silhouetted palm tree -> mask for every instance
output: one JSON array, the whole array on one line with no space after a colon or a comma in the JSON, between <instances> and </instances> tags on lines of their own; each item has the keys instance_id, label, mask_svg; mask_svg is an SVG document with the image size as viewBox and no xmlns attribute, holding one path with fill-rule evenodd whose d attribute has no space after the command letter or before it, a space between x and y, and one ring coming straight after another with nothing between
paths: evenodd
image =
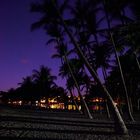
<instances>
[{"instance_id":1,"label":"silhouetted palm tree","mask_svg":"<svg viewBox=\"0 0 140 140\"><path fill-rule=\"evenodd\" d=\"M132 106L132 110L133 110L133 106L137 101L137 94L136 96L137 92L139 83L139 73L140 75L138 68L136 64L135 58L130 55L129 54L129 50L125 55L121 56L120 59L121 64L124 71L124 75L126 79L126 84L128 88L128 92L130 100L131 101L133 102L129 105ZM111 95L115 98L121 98L119 99L124 100L125 96L122 93L123 90L121 86L121 80L119 74L119 69L116 65L116 67L114 67L109 76L107 79L108 87L109 90L112 91L113 95Z\"/></svg>"},{"instance_id":2,"label":"silhouetted palm tree","mask_svg":"<svg viewBox=\"0 0 140 140\"><path fill-rule=\"evenodd\" d=\"M70 70L68 68L64 58L66 55L66 60L69 54L70 55L72 51L68 51L67 46L65 45L60 45L58 40L57 44L58 43L56 47L55 46L57 53L58 54L55 54L51 57L54 58L60 58L61 59L61 63L62 67L61 65L60 70L61 72L58 74L64 78L65 76L67 83L69 80L70 75L64 74L64 70L65 68L65 72L68 73ZM67 86L67 88L69 91L71 95L73 102L75 105L77 110L79 110L79 109L75 100L73 94L70 87L69 89ZM63 66L63 71L62 69Z\"/></svg>"},{"instance_id":3,"label":"silhouetted palm tree","mask_svg":"<svg viewBox=\"0 0 140 140\"><path fill-rule=\"evenodd\" d=\"M74 98L74 94L73 96L74 92L74 88L75 86L73 82L74 82L72 78L70 76L67 80L66 86L70 93L72 100L72 101L75 106L77 111L78 110L82 115L82 113L79 109L78 105L75 99ZM60 75L61 75L61 74L60 73Z\"/></svg>"},{"instance_id":4,"label":"silhouetted palm tree","mask_svg":"<svg viewBox=\"0 0 140 140\"><path fill-rule=\"evenodd\" d=\"M137 97L136 92L137 94L138 85L140 81L140 79L137 77L140 77L140 73L136 63L135 58L134 56L129 54L130 51L128 51L125 55L120 57L120 61L125 74L124 75L126 78L126 83L129 90L129 97L131 102L130 103L132 110L133 112L133 103L134 105L137 101ZM130 63L127 63L128 62Z\"/></svg>"},{"instance_id":5,"label":"silhouetted palm tree","mask_svg":"<svg viewBox=\"0 0 140 140\"><path fill-rule=\"evenodd\" d=\"M55 47L57 51L57 54L55 54L51 57L55 58L56 58L56 57L61 59L61 61L62 65L66 64L68 68L69 74L71 74L67 76L67 79L71 76L75 84L76 88L78 91L79 97L80 95L81 102L83 106L83 108L82 108L84 112L85 115L92 119L92 115L91 115L87 105L82 96L80 90L77 80L79 79L75 77L77 76L73 74L75 73L73 71L74 69L73 64L69 64L68 59L69 58L67 58L70 53L71 55L71 53L73 50L68 51L67 47L68 48L66 43L64 44L62 32L61 33L60 29L56 28L58 29L53 33L53 31L52 32L50 28L50 30L53 34L52 36L56 39L54 39L48 42L50 43L51 41L56 42L56 47ZM70 93L72 93L71 90ZM57 33L55 32L57 31ZM55 34L56 33L56 36Z\"/></svg>"},{"instance_id":6,"label":"silhouetted palm tree","mask_svg":"<svg viewBox=\"0 0 140 140\"><path fill-rule=\"evenodd\" d=\"M140 6L139 6L137 1L135 0L134 1L122 0L121 1L115 0L113 2L113 6L112 4L112 0L108 2L108 7L112 7L109 10L109 14L111 14L112 19L109 20L115 19L120 20L122 25L124 26L124 25L128 27L124 27L123 32L122 30L120 31L119 30L116 32L121 32L123 34L119 34L119 40L121 40L121 47L123 47L130 46L134 56L135 56L136 61L139 68L140 70L140 64L138 60L138 52L137 54L138 46L137 40L139 32L136 32L140 30L139 29L137 22L138 24L140 20ZM130 17L125 11L125 8L128 8L129 6L131 13L132 11L133 16ZM123 37L125 33L125 40L123 40ZM129 40L129 44L127 44L126 43L128 43L128 39ZM136 22L135 23L135 24L132 23ZM113 7L114 5L114 8L112 8ZM125 42L125 44L123 43Z\"/></svg>"},{"instance_id":7,"label":"silhouetted palm tree","mask_svg":"<svg viewBox=\"0 0 140 140\"><path fill-rule=\"evenodd\" d=\"M39 92L41 98L42 97L47 97L47 100L50 95L51 89L52 88L56 86L56 85L54 81L55 79L56 81L56 76L52 76L51 73L51 69L47 68L49 67L41 66L39 70L33 70L33 79L35 84L36 84L38 92Z\"/></svg>"},{"instance_id":8,"label":"silhouetted palm tree","mask_svg":"<svg viewBox=\"0 0 140 140\"><path fill-rule=\"evenodd\" d=\"M129 1L131 10L132 10L134 17L134 22L135 20L138 24L140 21L140 6L138 2L140 1L134 0L133 1Z\"/></svg>"},{"instance_id":9,"label":"silhouetted palm tree","mask_svg":"<svg viewBox=\"0 0 140 140\"><path fill-rule=\"evenodd\" d=\"M140 37L139 39L140 33L139 34L140 29L140 25L138 24L133 24L131 25L131 24L129 25L121 31L117 32L115 37L116 37L117 42L120 46L125 47L127 46L127 50L128 48L130 52L131 50L131 56L132 54L134 58L135 57L136 62L139 69L140 71L140 64L139 59L140 53L140 49L139 45L140 45L139 41Z\"/></svg>"},{"instance_id":10,"label":"silhouetted palm tree","mask_svg":"<svg viewBox=\"0 0 140 140\"><path fill-rule=\"evenodd\" d=\"M112 98L107 90L105 86L102 85L102 83L97 75L95 71L91 66L83 54L83 53L76 41L74 37L70 31L61 13L62 13L60 7L59 8L55 0L48 1L48 0L46 1L51 3L48 3L48 10L47 7L46 6L45 11L42 12L47 13L47 10L49 15L50 14L53 19L47 18L47 16L45 13L45 16L44 16L46 20L49 20L49 22L54 22L54 18L56 22L54 23L58 23L58 21L59 21L70 39L77 51L77 55L78 54L80 59L84 62L85 66L86 66L90 73L97 82L101 88L104 92L103 92L110 103L111 106L113 110L114 116L116 117L116 121L118 125L119 129L120 127L119 131L120 133L127 134L128 132L123 120L118 110L118 109L114 103L113 99ZM38 4L34 9L32 9L35 13L35 11L39 11L37 12L44 10L42 9L43 10L38 10L39 8L37 8ZM45 23L42 25L49 23L43 21ZM40 8L40 9L43 7L39 6ZM54 16L51 15L53 14Z\"/></svg>"},{"instance_id":11,"label":"silhouetted palm tree","mask_svg":"<svg viewBox=\"0 0 140 140\"><path fill-rule=\"evenodd\" d=\"M68 48L66 44L64 44L63 35L62 31L60 30L62 29L57 26L55 26L55 30L56 29L53 33L53 27L51 32L51 28L50 30L53 37L53 38L48 41L49 45L50 43L54 43L56 44L55 48L57 52L56 54L53 54L52 58L60 58L61 60L61 65L62 65L66 64L67 66L66 59L68 59L67 57L74 51L72 50L68 50ZM73 96L73 95L70 89L69 88L70 92L70 93L72 97L73 101L75 104L78 110L80 109L78 108ZM68 81L69 76L65 77L66 76L64 76ZM70 69L66 69L69 71L70 71Z\"/></svg>"},{"instance_id":12,"label":"silhouetted palm tree","mask_svg":"<svg viewBox=\"0 0 140 140\"><path fill-rule=\"evenodd\" d=\"M81 102L83 106L83 110L85 115L91 119L92 119L92 115L91 115L87 105L84 99L83 100L83 96L81 94L79 85L76 78L75 72L73 68L74 67L73 64L70 64L69 61L66 56L66 52L64 52L64 56L63 57L64 63L68 68L69 74L71 75L68 75L68 79L70 77L73 79L74 83L75 86L78 92L78 94L81 100Z\"/></svg>"},{"instance_id":13,"label":"silhouetted palm tree","mask_svg":"<svg viewBox=\"0 0 140 140\"><path fill-rule=\"evenodd\" d=\"M92 48L92 57L93 55L92 59L94 66L96 69L102 68L102 72L104 77L104 81L107 77L107 73L106 70L110 68L111 68L111 64L112 60L111 61L112 50L111 45L110 47L108 43L107 45L104 41L102 44L101 42L99 46L97 46L97 45Z\"/></svg>"},{"instance_id":14,"label":"silhouetted palm tree","mask_svg":"<svg viewBox=\"0 0 140 140\"><path fill-rule=\"evenodd\" d=\"M112 41L112 46L114 50L115 55L117 63L119 67L120 72L123 85L125 93L126 100L127 106L127 110L129 117L131 121L134 121L134 119L131 112L130 104L128 95L128 91L126 85L126 84L123 73L119 58L118 54L116 48L117 50L117 45L114 39L113 32L112 34L111 28L111 24L109 16L109 8L111 7L108 7L108 1L104 0L103 4L105 13L106 21L107 21L108 31L110 37L111 43Z\"/></svg>"},{"instance_id":15,"label":"silhouetted palm tree","mask_svg":"<svg viewBox=\"0 0 140 140\"><path fill-rule=\"evenodd\" d=\"M117 34L118 39L116 42L118 44L117 47L120 46L124 48L128 47L128 45L131 52L132 50L132 55L134 55L138 66L140 70L140 66L138 58L139 54L138 55L139 49L138 44L139 32L139 19L140 12L139 8L140 8L137 1L135 0L134 1L124 0L119 1L117 0L113 0L113 4L112 5L112 0L107 2L106 3L108 8L108 12L110 16L111 15L110 21L116 19L120 21L120 24L123 24L122 29L115 32L115 35ZM133 16L128 15L129 12L127 13L125 8L129 8L127 7L131 8L129 10L132 12ZM115 6L114 7L114 8L111 7ZM120 32L118 34L116 33Z\"/></svg>"},{"instance_id":16,"label":"silhouetted palm tree","mask_svg":"<svg viewBox=\"0 0 140 140\"><path fill-rule=\"evenodd\" d=\"M19 91L21 95L21 98L26 101L33 101L30 103L33 103L34 99L35 101L36 95L34 91L34 83L31 76L28 76L22 79L24 80L20 83L18 83L20 86Z\"/></svg>"}]
</instances>

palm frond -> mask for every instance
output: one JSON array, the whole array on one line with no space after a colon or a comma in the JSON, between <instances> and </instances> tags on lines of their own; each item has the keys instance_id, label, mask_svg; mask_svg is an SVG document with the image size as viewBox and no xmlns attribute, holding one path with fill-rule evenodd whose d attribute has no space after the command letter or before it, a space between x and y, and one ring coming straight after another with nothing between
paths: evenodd
<instances>
[{"instance_id":1,"label":"palm frond","mask_svg":"<svg viewBox=\"0 0 140 140\"><path fill-rule=\"evenodd\" d=\"M30 9L31 12L42 12L43 11L42 6L41 4L36 2L37 3L32 2L30 5L31 8Z\"/></svg>"},{"instance_id":2,"label":"palm frond","mask_svg":"<svg viewBox=\"0 0 140 140\"><path fill-rule=\"evenodd\" d=\"M46 24L50 22L44 17L42 18L38 21L32 24L31 27L31 31L35 31L33 30L38 29L40 28Z\"/></svg>"},{"instance_id":3,"label":"palm frond","mask_svg":"<svg viewBox=\"0 0 140 140\"><path fill-rule=\"evenodd\" d=\"M69 0L64 0L64 1L60 7L59 9L61 14L63 14L64 10L68 7L68 4Z\"/></svg>"},{"instance_id":4,"label":"palm frond","mask_svg":"<svg viewBox=\"0 0 140 140\"><path fill-rule=\"evenodd\" d=\"M46 44L47 45L51 44L52 43L57 43L57 39L56 38L52 38L48 40Z\"/></svg>"},{"instance_id":5,"label":"palm frond","mask_svg":"<svg viewBox=\"0 0 140 140\"><path fill-rule=\"evenodd\" d=\"M50 57L54 58L61 58L62 56L58 54L55 54Z\"/></svg>"}]
</instances>

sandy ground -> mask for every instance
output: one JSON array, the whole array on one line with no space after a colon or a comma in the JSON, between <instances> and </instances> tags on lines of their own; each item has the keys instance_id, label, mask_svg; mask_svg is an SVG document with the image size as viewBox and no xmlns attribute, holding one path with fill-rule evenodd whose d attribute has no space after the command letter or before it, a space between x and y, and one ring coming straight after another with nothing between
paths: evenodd
<instances>
[{"instance_id":1,"label":"sandy ground","mask_svg":"<svg viewBox=\"0 0 140 140\"><path fill-rule=\"evenodd\" d=\"M35 139L62 140L140 140L140 122L137 115L137 121L134 123L126 123L129 131L129 136L122 136L115 133L113 121L109 120L106 118L101 114L93 114L95 119L91 120L87 119L83 115L78 113L79 112L56 111L47 111L24 109L15 109L7 107L0 107L0 140L7 139Z\"/></svg>"}]
</instances>

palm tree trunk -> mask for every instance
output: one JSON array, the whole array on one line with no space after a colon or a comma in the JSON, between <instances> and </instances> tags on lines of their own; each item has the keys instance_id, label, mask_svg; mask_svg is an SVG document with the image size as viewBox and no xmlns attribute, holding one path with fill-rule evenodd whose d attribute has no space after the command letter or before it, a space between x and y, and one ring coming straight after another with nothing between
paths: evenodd
<instances>
[{"instance_id":1,"label":"palm tree trunk","mask_svg":"<svg viewBox=\"0 0 140 140\"><path fill-rule=\"evenodd\" d=\"M96 73L92 68L87 60L83 54L79 46L72 35L67 27L67 26L64 21L59 11L56 6L54 1L52 0L52 2L55 8L59 18L66 32L71 40L73 44L77 50L79 56L86 66L88 70L93 77L99 85L104 92L105 95L108 101L109 101L112 108L115 119L116 124L119 124L116 126L120 129L118 129L119 133L126 134L128 134L128 131L124 122L120 114L118 109L115 104L112 98L109 93L105 87L101 82Z\"/></svg>"},{"instance_id":2,"label":"palm tree trunk","mask_svg":"<svg viewBox=\"0 0 140 140\"><path fill-rule=\"evenodd\" d=\"M131 121L134 121L134 119L131 112L130 104L129 100L128 93L125 81L124 76L122 70L122 68L120 62L119 57L117 53L116 46L113 36L112 32L111 31L110 21L109 18L107 10L105 5L106 1L107 0L104 0L103 4L105 12L106 19L107 21L108 29L110 37L113 47L115 55L119 68L120 72L123 85L125 93L126 100L127 108L128 115Z\"/></svg>"},{"instance_id":3,"label":"palm tree trunk","mask_svg":"<svg viewBox=\"0 0 140 140\"><path fill-rule=\"evenodd\" d=\"M139 112L140 108L140 97L137 101L137 109Z\"/></svg>"},{"instance_id":4,"label":"palm tree trunk","mask_svg":"<svg viewBox=\"0 0 140 140\"><path fill-rule=\"evenodd\" d=\"M110 36L112 41L115 54L119 68L120 72L123 85L125 93L126 101L127 108L129 117L131 121L134 121L134 119L131 112L131 108L129 99L128 95L128 91L126 85L126 84L122 70L122 69L119 58L118 53L117 55L116 45L114 41L114 39L112 34L110 31Z\"/></svg>"},{"instance_id":5,"label":"palm tree trunk","mask_svg":"<svg viewBox=\"0 0 140 140\"><path fill-rule=\"evenodd\" d=\"M107 100L105 100L106 112L107 112L107 116L110 120L111 115L110 117L110 113L108 105Z\"/></svg>"},{"instance_id":6,"label":"palm tree trunk","mask_svg":"<svg viewBox=\"0 0 140 140\"><path fill-rule=\"evenodd\" d=\"M75 100L72 92L70 88L69 90L72 98L72 101L74 104L76 108L76 110L80 112L81 115L83 113L80 111L78 106Z\"/></svg>"},{"instance_id":7,"label":"palm tree trunk","mask_svg":"<svg viewBox=\"0 0 140 140\"><path fill-rule=\"evenodd\" d=\"M132 100L133 99L129 98L130 103L130 107L132 114L133 112L133 107Z\"/></svg>"},{"instance_id":8,"label":"palm tree trunk","mask_svg":"<svg viewBox=\"0 0 140 140\"><path fill-rule=\"evenodd\" d=\"M110 113L108 105L108 103L105 99L105 104L107 113L107 117L110 119L111 116ZM107 77L106 71L104 67L102 67L102 71L104 79L105 82Z\"/></svg>"},{"instance_id":9,"label":"palm tree trunk","mask_svg":"<svg viewBox=\"0 0 140 140\"><path fill-rule=\"evenodd\" d=\"M135 43L134 41L131 42L133 43L132 48L133 54L135 58L137 65L140 71L140 64L137 56L134 48L136 47L134 47ZM121 15L120 18L123 26L124 25L128 23L125 21L124 20ZM125 17L125 10L123 8L122 13L123 13L123 17ZM132 37L132 34L131 35Z\"/></svg>"},{"instance_id":10,"label":"palm tree trunk","mask_svg":"<svg viewBox=\"0 0 140 140\"><path fill-rule=\"evenodd\" d=\"M83 105L84 113L85 115L91 119L93 118L86 103L85 100L84 100L82 95L81 95L79 86L76 79L75 80L75 76L74 76L70 65L69 64L68 60L67 60L66 56L64 56L64 60L66 63L69 69L71 75L73 79L78 92L80 98Z\"/></svg>"},{"instance_id":11,"label":"palm tree trunk","mask_svg":"<svg viewBox=\"0 0 140 140\"><path fill-rule=\"evenodd\" d=\"M71 67L68 62L68 60L66 56L66 52L64 52L64 55L62 59L61 57L61 62L63 65L64 61L67 65L71 75L73 79L76 86L76 88L80 97L81 103L83 106L83 110L85 115L91 119L92 119L92 115L91 115L88 107L86 103L81 94L79 86L76 79L75 80L75 76L73 74ZM77 107L80 113L81 113L81 112L78 107L75 101L76 107L76 109ZM57 43L59 44L59 40ZM74 95L72 94L71 94L72 96Z\"/></svg>"},{"instance_id":12,"label":"palm tree trunk","mask_svg":"<svg viewBox=\"0 0 140 140\"><path fill-rule=\"evenodd\" d=\"M135 52L132 53L134 54L136 61L137 65L139 69L140 72L140 64L137 56Z\"/></svg>"},{"instance_id":13,"label":"palm tree trunk","mask_svg":"<svg viewBox=\"0 0 140 140\"><path fill-rule=\"evenodd\" d=\"M104 80L105 81L106 81L107 75L105 67L102 66L102 72Z\"/></svg>"}]
</instances>

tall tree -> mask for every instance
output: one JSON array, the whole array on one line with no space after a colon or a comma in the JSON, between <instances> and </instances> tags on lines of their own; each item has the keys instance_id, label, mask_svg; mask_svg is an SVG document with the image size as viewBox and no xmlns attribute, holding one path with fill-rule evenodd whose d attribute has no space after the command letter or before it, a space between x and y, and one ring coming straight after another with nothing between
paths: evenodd
<instances>
[{"instance_id":1,"label":"tall tree","mask_svg":"<svg viewBox=\"0 0 140 140\"><path fill-rule=\"evenodd\" d=\"M119 58L118 54L116 49L117 47L116 43L114 39L113 32L111 30L111 26L109 14L109 9L108 11L109 7L108 2L109 4L109 2L105 0L104 0L103 5L105 13L106 21L107 21L108 31L110 37L110 41L111 40L115 55L117 63L118 63L119 68L122 81L125 93L127 106L127 110L129 117L131 121L134 121L134 119L131 112L130 104L128 95L128 91L126 85L126 84L123 73Z\"/></svg>"},{"instance_id":2,"label":"tall tree","mask_svg":"<svg viewBox=\"0 0 140 140\"><path fill-rule=\"evenodd\" d=\"M73 75L72 65L71 66L68 62L68 55L71 54L71 53L73 50L68 51L68 49L67 45L64 41L63 32L61 28L59 28L61 27L57 25L57 26L55 25L55 31L54 28L53 29L54 25L52 24L53 27L51 29L51 27L49 28L48 33L50 35L52 35L50 36L54 38L48 41L50 44L52 41L56 43L56 47L55 47L57 51L57 54L53 55L53 57L61 58L61 62L63 66L64 62L68 67L68 71L70 72L70 75L74 81L76 88L78 91L78 93L80 97L83 108L82 108L84 112L85 115L91 119L92 119L92 115L91 115L87 105L83 98L81 94L80 89L77 82L77 78L76 80L74 73ZM70 76L66 77L69 78L69 77Z\"/></svg>"},{"instance_id":3,"label":"tall tree","mask_svg":"<svg viewBox=\"0 0 140 140\"><path fill-rule=\"evenodd\" d=\"M67 46L65 45L60 45L59 41L57 39L56 43L57 41L57 46L55 47L57 52L57 53L52 56L52 58L60 58L61 60L61 66L59 71L61 72L58 74L64 78L65 76L67 83L68 83L70 75L71 74L67 74L65 73L69 73L70 70L69 69L67 66L67 65L64 58L66 55L66 60L67 58L71 53L73 51L68 51ZM69 86L67 86L67 88L69 91L71 95L73 103L75 104L77 110L79 110L81 114L81 111L79 109L77 104L74 98L71 87Z\"/></svg>"},{"instance_id":4,"label":"tall tree","mask_svg":"<svg viewBox=\"0 0 140 140\"><path fill-rule=\"evenodd\" d=\"M50 0L52 1L47 0L48 3L49 1L48 6L49 8L45 10L47 10L52 9L49 11L42 11L45 12L45 13L48 12L47 13L52 12L52 13L49 14L51 15L52 19L49 19L49 21L50 22L54 21L53 19L57 19L56 23L58 23L59 20L59 22L62 26L70 39L77 51L77 53L79 57L83 62L89 71L90 73L97 82L103 91L103 92L110 103L111 106L113 110L114 118L115 116L115 121L118 126L117 128L119 128L119 132L123 134L128 134L128 132L124 122L112 98L106 88L102 83L97 75L95 71L91 66L85 57L82 51L76 41L74 37L70 31L64 19L63 18L62 13L60 8L57 4L55 0ZM34 11L43 12L39 10L38 10L39 8L35 8L35 5L33 10L32 8L32 11ZM48 23L48 22L43 22L45 23L40 25L43 25ZM39 4L40 9L42 9L42 6L41 7ZM45 19L47 19L47 18L48 17L44 16ZM53 17L52 14L53 13L54 15Z\"/></svg>"},{"instance_id":5,"label":"tall tree","mask_svg":"<svg viewBox=\"0 0 140 140\"><path fill-rule=\"evenodd\" d=\"M20 85L19 91L20 89L21 98L26 101L31 101L35 99L35 97L34 92L35 94L34 89L34 83L31 76L28 76L22 79L23 80L21 83L17 83Z\"/></svg>"},{"instance_id":6,"label":"tall tree","mask_svg":"<svg viewBox=\"0 0 140 140\"><path fill-rule=\"evenodd\" d=\"M36 85L37 89L37 90L40 94L40 97L47 97L48 100L49 95L50 97L51 89L56 86L55 82L54 81L56 78L56 76L52 76L51 73L51 69L49 69L49 68L42 65L41 67L40 65L40 70L33 70L33 79ZM49 101L45 101L47 102Z\"/></svg>"},{"instance_id":7,"label":"tall tree","mask_svg":"<svg viewBox=\"0 0 140 140\"><path fill-rule=\"evenodd\" d=\"M84 99L83 98L82 94L81 96L80 88L77 81L76 76L74 74L72 65L70 64L68 59L67 58L65 50L67 49L64 49L63 50L63 57L64 65L65 63L68 68L69 74L71 75L68 75L68 78L71 76L74 82L76 88L78 92L78 94L80 97L83 108L84 114L91 119L92 119L92 115L91 115L87 105ZM68 47L63 44L59 47L62 49L63 47L67 47L66 48Z\"/></svg>"}]
</instances>

